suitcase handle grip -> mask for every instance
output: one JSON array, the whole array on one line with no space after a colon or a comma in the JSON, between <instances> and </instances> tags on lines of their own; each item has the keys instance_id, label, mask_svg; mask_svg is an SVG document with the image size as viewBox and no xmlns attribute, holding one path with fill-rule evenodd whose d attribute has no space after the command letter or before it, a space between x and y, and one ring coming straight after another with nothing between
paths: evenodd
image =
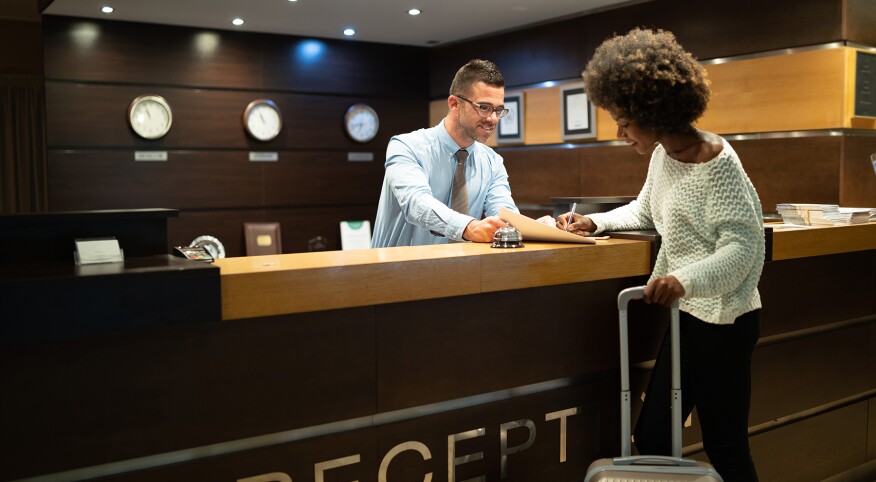
<instances>
[{"instance_id":1,"label":"suitcase handle grip","mask_svg":"<svg viewBox=\"0 0 876 482\"><path fill-rule=\"evenodd\" d=\"M641 456L619 457L613 459L614 465L625 465L648 464L660 464L681 467L689 467L696 466L697 462L692 459L688 459L666 456L646 455L648 456Z\"/></svg>"}]
</instances>

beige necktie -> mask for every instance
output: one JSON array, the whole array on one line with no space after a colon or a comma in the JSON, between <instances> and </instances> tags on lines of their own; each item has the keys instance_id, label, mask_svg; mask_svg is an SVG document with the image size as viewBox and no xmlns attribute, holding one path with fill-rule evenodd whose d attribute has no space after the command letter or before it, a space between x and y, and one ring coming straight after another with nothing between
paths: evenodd
<instances>
[{"instance_id":1,"label":"beige necktie","mask_svg":"<svg viewBox=\"0 0 876 482\"><path fill-rule=\"evenodd\" d=\"M457 160L457 164L455 169L452 190L451 207L453 210L463 214L468 214L468 198L465 173L465 163L469 154L466 150L460 149L455 155Z\"/></svg>"}]
</instances>

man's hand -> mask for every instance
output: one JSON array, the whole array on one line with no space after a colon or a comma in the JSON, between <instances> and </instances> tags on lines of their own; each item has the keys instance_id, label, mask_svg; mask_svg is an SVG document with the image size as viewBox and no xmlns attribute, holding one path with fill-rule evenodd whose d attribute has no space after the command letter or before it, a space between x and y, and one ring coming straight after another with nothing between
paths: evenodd
<instances>
[{"instance_id":1,"label":"man's hand","mask_svg":"<svg viewBox=\"0 0 876 482\"><path fill-rule=\"evenodd\" d=\"M491 216L481 220L473 220L467 225L463 233L463 239L474 242L492 242L496 231L507 224L496 216Z\"/></svg>"}]
</instances>

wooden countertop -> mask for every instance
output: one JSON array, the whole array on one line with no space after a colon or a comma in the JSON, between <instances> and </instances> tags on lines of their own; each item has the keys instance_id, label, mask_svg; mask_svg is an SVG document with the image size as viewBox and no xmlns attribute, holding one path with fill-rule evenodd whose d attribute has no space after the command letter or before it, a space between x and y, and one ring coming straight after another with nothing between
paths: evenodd
<instances>
[{"instance_id":1,"label":"wooden countertop","mask_svg":"<svg viewBox=\"0 0 876 482\"><path fill-rule=\"evenodd\" d=\"M220 268L223 312L223 320L315 311L428 299L650 274L650 242L622 239L610 239L590 245L527 242L522 249L498 249L482 243L457 243L445 245L402 247L217 259L214 264Z\"/></svg>"},{"instance_id":2,"label":"wooden countertop","mask_svg":"<svg viewBox=\"0 0 876 482\"><path fill-rule=\"evenodd\" d=\"M223 319L238 319L335 309L456 296L650 274L651 243L646 240L613 238L590 245L527 242L522 249L496 249L481 243L457 243L444 245L403 247L217 259L214 264L220 268ZM777 229L767 226L767 236L771 236L771 251L766 258L772 261L876 249L876 222L863 225Z\"/></svg>"},{"instance_id":3,"label":"wooden countertop","mask_svg":"<svg viewBox=\"0 0 876 482\"><path fill-rule=\"evenodd\" d=\"M812 226L797 228L772 228L767 225L768 233L772 231L772 255L771 260L776 261L781 260L876 249L876 221L866 224L830 227L820 227Z\"/></svg>"}]
</instances>

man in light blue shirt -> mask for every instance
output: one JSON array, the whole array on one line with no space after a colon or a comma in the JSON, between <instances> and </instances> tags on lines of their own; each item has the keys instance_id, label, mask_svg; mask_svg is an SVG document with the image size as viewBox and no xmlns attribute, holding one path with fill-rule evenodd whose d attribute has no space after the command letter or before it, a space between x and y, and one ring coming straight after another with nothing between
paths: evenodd
<instances>
[{"instance_id":1,"label":"man in light blue shirt","mask_svg":"<svg viewBox=\"0 0 876 482\"><path fill-rule=\"evenodd\" d=\"M519 212L513 201L502 157L483 143L491 136L499 121L508 111L504 106L504 78L493 63L485 60L471 60L458 71L451 85L448 101L449 113L437 126L392 137L388 145L384 180L371 245L377 247L442 244L452 241L491 242L497 229L506 226L498 217L500 208L504 207L515 212ZM468 153L465 162L465 186L468 206L466 212L458 212L450 208L454 185L454 174L457 167L457 152L461 149Z\"/></svg>"}]
</instances>

